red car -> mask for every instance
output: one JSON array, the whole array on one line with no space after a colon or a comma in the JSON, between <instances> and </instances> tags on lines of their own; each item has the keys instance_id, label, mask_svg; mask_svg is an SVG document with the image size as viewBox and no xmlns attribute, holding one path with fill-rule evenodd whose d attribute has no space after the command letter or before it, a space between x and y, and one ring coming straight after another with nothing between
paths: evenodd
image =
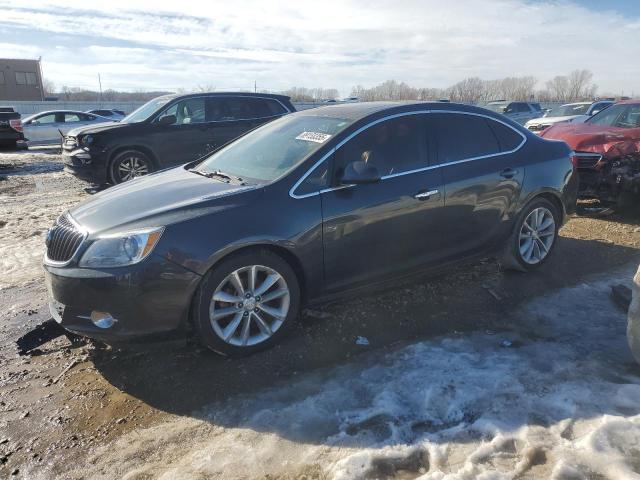
<instances>
[{"instance_id":1,"label":"red car","mask_svg":"<svg viewBox=\"0 0 640 480\"><path fill-rule=\"evenodd\" d=\"M547 139L555 139L564 141L575 151L574 164L578 168L580 182L579 193L580 198L595 198L606 204L626 205L640 193L640 100L627 100L616 103L588 119L585 123L575 124L560 124L549 128L540 135Z\"/></svg>"}]
</instances>

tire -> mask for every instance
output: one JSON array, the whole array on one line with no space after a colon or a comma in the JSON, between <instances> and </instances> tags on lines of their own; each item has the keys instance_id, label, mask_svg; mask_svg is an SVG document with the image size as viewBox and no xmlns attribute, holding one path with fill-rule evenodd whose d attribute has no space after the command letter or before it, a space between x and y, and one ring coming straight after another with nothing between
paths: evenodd
<instances>
[{"instance_id":1,"label":"tire","mask_svg":"<svg viewBox=\"0 0 640 480\"><path fill-rule=\"evenodd\" d=\"M548 260L552 253L556 243L560 222L560 215L555 205L547 199L539 198L533 200L522 210L515 223L513 231L509 239L505 250L500 260L501 266L506 269L528 272L538 268ZM536 219L535 214L539 220L537 230L535 223ZM553 225L546 225L551 218ZM537 233L532 233L531 225Z\"/></svg>"},{"instance_id":2,"label":"tire","mask_svg":"<svg viewBox=\"0 0 640 480\"><path fill-rule=\"evenodd\" d=\"M137 177L146 175L154 171L154 165L150 158L145 154L137 150L132 149L118 153L113 159L110 164L110 178L113 184L119 184Z\"/></svg>"},{"instance_id":3,"label":"tire","mask_svg":"<svg viewBox=\"0 0 640 480\"><path fill-rule=\"evenodd\" d=\"M300 302L300 287L296 274L288 263L279 256L268 250L255 250L231 256L212 269L203 279L195 297L192 320L202 343L211 350L226 356L245 356L270 347L279 342L292 328L299 314ZM250 285L250 275L253 270L256 275L253 289ZM265 301L266 296L274 297Z\"/></svg>"}]
</instances>

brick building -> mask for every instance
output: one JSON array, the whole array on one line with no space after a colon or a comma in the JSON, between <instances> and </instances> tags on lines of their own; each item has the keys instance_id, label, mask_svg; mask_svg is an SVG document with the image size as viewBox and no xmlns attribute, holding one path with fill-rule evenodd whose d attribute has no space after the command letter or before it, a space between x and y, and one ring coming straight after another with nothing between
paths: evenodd
<instances>
[{"instance_id":1,"label":"brick building","mask_svg":"<svg viewBox=\"0 0 640 480\"><path fill-rule=\"evenodd\" d=\"M6 59L0 58L0 101L30 101L28 100L40 101L44 100L44 93L41 69L40 60L20 59Z\"/></svg>"}]
</instances>

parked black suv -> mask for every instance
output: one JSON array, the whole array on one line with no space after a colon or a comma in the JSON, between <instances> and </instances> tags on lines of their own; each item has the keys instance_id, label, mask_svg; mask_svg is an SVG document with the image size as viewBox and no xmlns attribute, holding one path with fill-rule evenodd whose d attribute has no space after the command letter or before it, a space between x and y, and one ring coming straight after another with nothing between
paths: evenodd
<instances>
[{"instance_id":1,"label":"parked black suv","mask_svg":"<svg viewBox=\"0 0 640 480\"><path fill-rule=\"evenodd\" d=\"M151 100L116 124L83 127L70 131L63 141L63 156L66 170L83 179L97 184L120 183L151 172L194 160L214 150L256 127L295 110L288 96L268 94L234 93L199 93L186 95L166 95Z\"/></svg>"}]
</instances>

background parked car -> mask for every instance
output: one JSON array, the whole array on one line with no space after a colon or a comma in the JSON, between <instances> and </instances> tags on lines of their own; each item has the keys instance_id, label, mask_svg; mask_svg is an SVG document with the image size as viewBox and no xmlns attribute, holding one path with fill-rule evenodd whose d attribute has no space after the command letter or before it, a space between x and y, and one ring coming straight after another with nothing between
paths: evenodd
<instances>
[{"instance_id":1,"label":"background parked car","mask_svg":"<svg viewBox=\"0 0 640 480\"><path fill-rule=\"evenodd\" d=\"M566 104L552 109L539 118L530 120L526 122L525 127L536 133L544 130L554 124L571 122L582 123L592 116L616 102L608 101L581 102Z\"/></svg>"},{"instance_id":2,"label":"background parked car","mask_svg":"<svg viewBox=\"0 0 640 480\"><path fill-rule=\"evenodd\" d=\"M16 112L13 107L0 107L0 146L3 147L16 148L17 144L24 141L23 129L21 121L21 117L20 113Z\"/></svg>"},{"instance_id":3,"label":"background parked car","mask_svg":"<svg viewBox=\"0 0 640 480\"><path fill-rule=\"evenodd\" d=\"M98 124L98 123L113 122L110 119L96 115L83 112L66 110L41 112L25 118L23 122L24 134L26 138L28 145L37 145L58 144L62 141L61 132L64 135L70 130L77 127Z\"/></svg>"},{"instance_id":4,"label":"background parked car","mask_svg":"<svg viewBox=\"0 0 640 480\"><path fill-rule=\"evenodd\" d=\"M185 95L166 95L151 100L118 123L74 129L65 138L63 144L63 157L66 169L81 178L97 184L120 183L156 170L191 161L212 151L254 128L296 110L287 96L266 94L216 92Z\"/></svg>"},{"instance_id":5,"label":"background parked car","mask_svg":"<svg viewBox=\"0 0 640 480\"><path fill-rule=\"evenodd\" d=\"M123 119L126 115L124 111L116 109L93 109L95 110L90 110L85 113L95 114L102 117L108 118L114 121L119 121Z\"/></svg>"},{"instance_id":6,"label":"background parked car","mask_svg":"<svg viewBox=\"0 0 640 480\"><path fill-rule=\"evenodd\" d=\"M528 121L535 118L541 117L544 113L539 103L531 102L511 102L506 107L503 114L514 121L522 125L523 125Z\"/></svg>"},{"instance_id":7,"label":"background parked car","mask_svg":"<svg viewBox=\"0 0 640 480\"><path fill-rule=\"evenodd\" d=\"M399 104L378 102L328 106L291 114L262 126L207 157L97 194L60 217L47 235L45 274L54 317L66 329L107 341L176 330L191 324L210 349L230 355L247 354L276 343L294 325L301 305L351 293L385 282L394 286L398 277L479 256L499 254L505 266L527 272L544 264L555 246L559 228L575 208L577 182L569 148L564 142L548 142L503 117L480 108L450 103ZM160 115L176 115L171 103L160 110ZM178 102L189 102L201 97L181 97Z\"/></svg>"},{"instance_id":8,"label":"background parked car","mask_svg":"<svg viewBox=\"0 0 640 480\"><path fill-rule=\"evenodd\" d=\"M543 131L541 137L565 141L575 152L575 161L579 172L580 184L579 196L583 198L597 199L606 204L612 204L621 207L627 206L631 201L636 201L640 192L640 100L627 100L612 105L593 116L583 123L567 123L557 124Z\"/></svg>"}]
</instances>

